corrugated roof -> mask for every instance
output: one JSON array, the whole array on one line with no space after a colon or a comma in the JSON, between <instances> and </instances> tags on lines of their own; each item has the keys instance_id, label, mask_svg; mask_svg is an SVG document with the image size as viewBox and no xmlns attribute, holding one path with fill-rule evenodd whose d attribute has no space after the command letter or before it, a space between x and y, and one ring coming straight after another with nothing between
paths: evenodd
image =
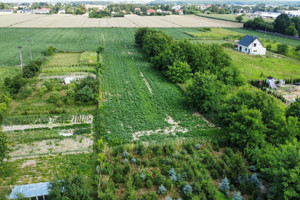
<instances>
[{"instance_id":1,"label":"corrugated roof","mask_svg":"<svg viewBox=\"0 0 300 200\"><path fill-rule=\"evenodd\" d=\"M255 40L258 39L258 38L254 36L247 35L241 39L238 43L239 44L245 46L249 47L248 46Z\"/></svg>"},{"instance_id":2,"label":"corrugated roof","mask_svg":"<svg viewBox=\"0 0 300 200\"><path fill-rule=\"evenodd\" d=\"M48 186L49 188L50 184L49 182L41 182L43 183L39 183L23 185L15 186L12 191L10 195L9 194L9 199L16 199L18 194L22 193L24 196L25 197L29 198L32 197L48 195L49 191Z\"/></svg>"}]
</instances>

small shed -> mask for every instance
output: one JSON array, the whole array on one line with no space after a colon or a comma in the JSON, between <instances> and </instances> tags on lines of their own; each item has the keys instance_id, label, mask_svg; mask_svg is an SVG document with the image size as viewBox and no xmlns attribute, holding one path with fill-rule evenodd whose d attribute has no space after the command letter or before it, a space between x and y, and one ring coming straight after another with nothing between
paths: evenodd
<instances>
[{"instance_id":1,"label":"small shed","mask_svg":"<svg viewBox=\"0 0 300 200\"><path fill-rule=\"evenodd\" d=\"M50 182L44 182L40 183L31 184L23 185L19 185L14 187L8 199L16 199L19 197L16 195L22 194L25 198L29 198L39 200L45 200L47 195L49 194L49 192Z\"/></svg>"},{"instance_id":2,"label":"small shed","mask_svg":"<svg viewBox=\"0 0 300 200\"><path fill-rule=\"evenodd\" d=\"M255 55L265 55L266 53L266 47L265 49L262 43L258 38L254 36L247 35L241 39L238 43L238 51L239 51L250 54Z\"/></svg>"}]
</instances>

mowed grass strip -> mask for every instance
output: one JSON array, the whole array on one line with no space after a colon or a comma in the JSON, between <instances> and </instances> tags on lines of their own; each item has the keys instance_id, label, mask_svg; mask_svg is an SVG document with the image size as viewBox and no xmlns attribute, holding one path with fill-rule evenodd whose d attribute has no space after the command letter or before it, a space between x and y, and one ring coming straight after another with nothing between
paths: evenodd
<instances>
[{"instance_id":1,"label":"mowed grass strip","mask_svg":"<svg viewBox=\"0 0 300 200\"><path fill-rule=\"evenodd\" d=\"M60 66L64 65L65 66L76 65L80 63L80 53L55 53L50 59L44 66L46 67L53 66Z\"/></svg>"},{"instance_id":2,"label":"mowed grass strip","mask_svg":"<svg viewBox=\"0 0 300 200\"><path fill-rule=\"evenodd\" d=\"M201 135L195 127L198 125L207 129L206 123L200 117L192 116L193 112L187 108L184 96L180 90L173 84L169 82L158 72L154 70L141 49L136 46L134 42L134 29L109 29L113 31L104 33L102 44L105 48L103 59L105 68L104 70L102 84L103 82L103 117L102 122L106 129L107 133L106 137L108 141L131 142L133 133L140 131L148 131L160 129L164 129L171 126L166 120L168 114L175 121L180 123L180 125L190 131L183 136ZM152 139L163 139L162 135L156 134L156 138L154 134ZM153 94L152 95L144 80L144 77L147 81ZM167 137L171 135L163 135Z\"/></svg>"}]
</instances>

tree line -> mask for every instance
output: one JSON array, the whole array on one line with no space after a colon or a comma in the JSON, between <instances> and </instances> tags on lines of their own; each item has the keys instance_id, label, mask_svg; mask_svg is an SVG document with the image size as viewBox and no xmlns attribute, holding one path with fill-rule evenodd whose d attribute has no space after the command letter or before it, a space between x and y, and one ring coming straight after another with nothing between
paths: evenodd
<instances>
[{"instance_id":1,"label":"tree line","mask_svg":"<svg viewBox=\"0 0 300 200\"><path fill-rule=\"evenodd\" d=\"M300 198L300 190L298 186L300 183L300 179L295 177L300 177L300 159L297 152L300 148L299 140L300 134L299 109L300 111L299 100L286 109L278 100L269 95L265 92L258 90L246 84L239 71L232 67L229 55L224 52L222 46L193 43L187 40L175 40L161 31L154 30L145 28L141 28L136 32L135 37L136 44L144 49L153 65L156 69L160 71L171 81L175 83L186 83L187 87L185 93L189 104L205 114L209 114L213 113L217 118L220 125L224 130L224 142L237 150L242 151L252 164L256 165L260 172L262 177L270 184L271 198L280 199L287 199ZM275 163L287 160L292 157L289 162L283 162L279 165ZM280 157L273 152L281 150ZM281 168L286 169L281 172Z\"/></svg>"},{"instance_id":2,"label":"tree line","mask_svg":"<svg viewBox=\"0 0 300 200\"><path fill-rule=\"evenodd\" d=\"M273 23L269 22L265 22L261 17L256 18L252 20L248 20L248 21L244 23L244 27L247 28L262 30L284 34L292 36L296 36L296 35L300 36L300 17L295 17L291 18L286 14L280 14Z\"/></svg>"}]
</instances>

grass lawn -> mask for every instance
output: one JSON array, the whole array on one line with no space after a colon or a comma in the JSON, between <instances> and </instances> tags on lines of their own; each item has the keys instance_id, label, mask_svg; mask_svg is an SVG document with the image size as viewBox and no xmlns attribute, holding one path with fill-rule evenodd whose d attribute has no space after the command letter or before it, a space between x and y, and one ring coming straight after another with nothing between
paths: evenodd
<instances>
[{"instance_id":1,"label":"grass lawn","mask_svg":"<svg viewBox=\"0 0 300 200\"><path fill-rule=\"evenodd\" d=\"M237 67L248 81L253 79L260 80L264 79L269 75L274 77L277 79L285 79L300 78L300 63L299 61L282 56L279 58L274 57L275 54L269 53L265 56L260 56L250 55L243 53L241 53L235 50L230 49L226 49L226 50L232 59L233 66Z\"/></svg>"},{"instance_id":2,"label":"grass lawn","mask_svg":"<svg viewBox=\"0 0 300 200\"><path fill-rule=\"evenodd\" d=\"M58 54L54 54L46 64L45 62L44 66L48 67L49 66L60 66L64 65L67 66L74 65L78 65L80 62L80 53L56 53Z\"/></svg>"},{"instance_id":3,"label":"grass lawn","mask_svg":"<svg viewBox=\"0 0 300 200\"><path fill-rule=\"evenodd\" d=\"M228 29L220 28L216 28L202 29L200 28L198 32L187 32L187 34L191 35L191 36L199 38L204 40L206 39L223 40L227 38L230 39L235 39L237 40L243 37L244 35L240 33L235 32Z\"/></svg>"}]
</instances>

